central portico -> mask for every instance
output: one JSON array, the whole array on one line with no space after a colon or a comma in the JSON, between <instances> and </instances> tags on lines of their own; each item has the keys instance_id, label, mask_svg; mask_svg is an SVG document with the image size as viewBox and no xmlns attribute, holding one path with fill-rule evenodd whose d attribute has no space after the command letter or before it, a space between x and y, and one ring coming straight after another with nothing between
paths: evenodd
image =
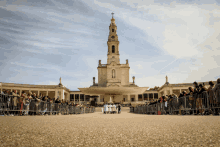
<instances>
[{"instance_id":1,"label":"central portico","mask_svg":"<svg viewBox=\"0 0 220 147\"><path fill-rule=\"evenodd\" d=\"M130 67L129 66L128 59L127 59L125 64L120 64L119 44L117 32L117 27L115 23L115 18L114 20L113 15L111 21L109 28L109 34L107 43L108 47L107 56L107 64L102 64L100 59L97 69L98 69L98 83L95 83L95 77L93 77L93 84L91 87L87 88L78 88L81 92L87 95L96 95L103 99L104 103L110 100L110 97L112 97L114 102L122 102L125 97L129 102L130 100L130 95L134 95L136 100L138 99L138 94L142 94L150 87L139 87L135 84L134 79L135 81L135 77L133 77L133 82L129 84L129 71Z\"/></svg>"}]
</instances>

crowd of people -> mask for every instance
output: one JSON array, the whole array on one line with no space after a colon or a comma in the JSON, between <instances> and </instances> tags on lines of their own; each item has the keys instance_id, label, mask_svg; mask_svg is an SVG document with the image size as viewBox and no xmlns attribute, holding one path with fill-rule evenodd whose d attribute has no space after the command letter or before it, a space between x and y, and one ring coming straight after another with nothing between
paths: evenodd
<instances>
[{"instance_id":1,"label":"crowd of people","mask_svg":"<svg viewBox=\"0 0 220 147\"><path fill-rule=\"evenodd\" d=\"M153 100L150 102L146 103L146 105L153 105L159 103L168 102L172 103L175 99L176 100L179 102L179 106L180 106L182 98L185 96L189 96L189 105L191 105L191 108L198 108L198 111L194 112L200 114L201 114L205 111L202 108L203 105L207 106L208 103L210 106L210 108L215 107L219 107L220 103L220 78L218 79L217 80L217 84L215 85L213 81L209 81L209 86L207 89L204 83L203 84L199 84L196 82L193 83L193 88L191 87L188 88L189 92L184 91L177 96L176 94L166 95L161 96L158 100ZM208 95L201 96L202 92L203 93L206 92L207 94ZM208 102L206 99L208 96ZM141 106L145 106L143 105L138 105Z\"/></svg>"},{"instance_id":2,"label":"crowd of people","mask_svg":"<svg viewBox=\"0 0 220 147\"><path fill-rule=\"evenodd\" d=\"M74 104L74 103L70 101L60 100L58 97L57 99L46 96L42 94L37 95L37 94L31 92L25 93L25 91L23 91L22 90L21 95L15 90L14 90L11 92L7 90L4 89L1 94L0 104L8 104L5 106L6 105L0 106L9 109L10 114L17 115L24 115L24 111L21 111L27 108L31 103L31 102L37 105L41 102L53 103L61 105L70 106L77 106L82 107L86 105L84 105ZM34 112L29 111L28 114L36 114L36 112L32 113ZM7 97L3 97L4 94Z\"/></svg>"},{"instance_id":3,"label":"crowd of people","mask_svg":"<svg viewBox=\"0 0 220 147\"><path fill-rule=\"evenodd\" d=\"M118 115L121 111L121 105L120 104L116 105L112 103L108 103L104 104L104 112L103 110L104 114L109 114L107 113L112 114L119 112L118 113Z\"/></svg>"}]
</instances>

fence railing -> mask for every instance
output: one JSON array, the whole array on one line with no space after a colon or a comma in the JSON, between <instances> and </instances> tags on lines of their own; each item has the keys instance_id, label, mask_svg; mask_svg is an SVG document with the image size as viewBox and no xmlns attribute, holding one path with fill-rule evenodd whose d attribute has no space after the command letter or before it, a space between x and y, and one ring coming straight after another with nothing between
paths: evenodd
<instances>
[{"instance_id":1,"label":"fence railing","mask_svg":"<svg viewBox=\"0 0 220 147\"><path fill-rule=\"evenodd\" d=\"M209 94L206 91L200 94L185 96L179 98L175 97L172 98L167 101L159 102L152 103L147 105L139 105L135 107L130 106L130 112L134 113L143 114L153 114L157 115L166 114L180 114L185 115L196 114L207 115L211 114L216 115L220 115L220 95L218 95L211 91ZM220 88L216 93L219 93Z\"/></svg>"},{"instance_id":2,"label":"fence railing","mask_svg":"<svg viewBox=\"0 0 220 147\"><path fill-rule=\"evenodd\" d=\"M9 114L18 115L46 115L44 114L52 115L59 114L59 113L63 115L74 114L91 113L95 112L95 107L91 106L77 106L69 105L65 103L55 103L51 102L43 101L42 100L38 101L34 99L28 100L27 98L24 102L23 99L21 102L20 97L11 95L4 94L0 94L0 115L11 115Z\"/></svg>"}]
</instances>

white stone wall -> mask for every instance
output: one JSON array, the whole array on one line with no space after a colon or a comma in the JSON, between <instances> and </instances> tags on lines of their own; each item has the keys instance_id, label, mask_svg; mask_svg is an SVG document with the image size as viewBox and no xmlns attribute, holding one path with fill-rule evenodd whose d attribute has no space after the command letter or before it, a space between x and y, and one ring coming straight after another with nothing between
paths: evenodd
<instances>
[{"instance_id":1,"label":"white stone wall","mask_svg":"<svg viewBox=\"0 0 220 147\"><path fill-rule=\"evenodd\" d=\"M121 82L121 72L120 65L116 64L117 63L112 63L112 64L107 66L107 79L108 85L112 83L113 84L112 82L115 82L115 84L120 85L122 84L118 82ZM113 68L115 71L115 78L112 78L112 72Z\"/></svg>"},{"instance_id":2,"label":"white stone wall","mask_svg":"<svg viewBox=\"0 0 220 147\"><path fill-rule=\"evenodd\" d=\"M128 85L129 83L129 67L127 68L122 68L120 69L121 73L121 85Z\"/></svg>"},{"instance_id":3,"label":"white stone wall","mask_svg":"<svg viewBox=\"0 0 220 147\"><path fill-rule=\"evenodd\" d=\"M107 68L98 68L98 86L105 87L107 82Z\"/></svg>"}]
</instances>

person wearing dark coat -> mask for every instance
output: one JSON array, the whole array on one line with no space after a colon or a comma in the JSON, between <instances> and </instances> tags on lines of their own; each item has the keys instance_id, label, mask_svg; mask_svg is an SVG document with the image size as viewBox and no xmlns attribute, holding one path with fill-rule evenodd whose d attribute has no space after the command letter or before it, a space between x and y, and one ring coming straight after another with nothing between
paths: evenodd
<instances>
[{"instance_id":1,"label":"person wearing dark coat","mask_svg":"<svg viewBox=\"0 0 220 147\"><path fill-rule=\"evenodd\" d=\"M202 114L204 110L202 108L203 102L206 102L206 97L202 98L201 96L203 96L201 94L205 91L207 91L207 89L204 85L200 84L199 86L200 88L199 92L198 90L199 98L197 100L200 114ZM201 100L204 99L204 101Z\"/></svg>"},{"instance_id":2,"label":"person wearing dark coat","mask_svg":"<svg viewBox=\"0 0 220 147\"><path fill-rule=\"evenodd\" d=\"M199 90L198 94L201 94L205 91L207 91L207 89L204 85L200 84L199 86L200 88L200 92Z\"/></svg>"},{"instance_id":3,"label":"person wearing dark coat","mask_svg":"<svg viewBox=\"0 0 220 147\"><path fill-rule=\"evenodd\" d=\"M118 108L118 115L120 113L121 109L121 105L119 103Z\"/></svg>"},{"instance_id":4,"label":"person wearing dark coat","mask_svg":"<svg viewBox=\"0 0 220 147\"><path fill-rule=\"evenodd\" d=\"M197 82L195 82L193 83L194 91L193 89L193 94L197 94L199 90L199 87Z\"/></svg>"},{"instance_id":5,"label":"person wearing dark coat","mask_svg":"<svg viewBox=\"0 0 220 147\"><path fill-rule=\"evenodd\" d=\"M214 101L214 92L212 90L214 87L214 82L213 81L209 81L209 85L210 85L208 89L207 90L209 97L209 102L211 106L213 105Z\"/></svg>"},{"instance_id":6,"label":"person wearing dark coat","mask_svg":"<svg viewBox=\"0 0 220 147\"><path fill-rule=\"evenodd\" d=\"M194 92L192 87L190 87L188 88L189 92L189 93L186 94L186 96L193 95L193 91Z\"/></svg>"},{"instance_id":7,"label":"person wearing dark coat","mask_svg":"<svg viewBox=\"0 0 220 147\"><path fill-rule=\"evenodd\" d=\"M191 109L195 109L195 98L193 97L193 93L194 91L192 87L187 88L189 89L189 93L186 94L186 96L189 96L189 100L190 104L188 105L191 105Z\"/></svg>"},{"instance_id":8,"label":"person wearing dark coat","mask_svg":"<svg viewBox=\"0 0 220 147\"><path fill-rule=\"evenodd\" d=\"M215 86L212 90L215 94L216 98L215 102L218 104L220 103L220 78L217 79L217 84Z\"/></svg>"}]
</instances>

